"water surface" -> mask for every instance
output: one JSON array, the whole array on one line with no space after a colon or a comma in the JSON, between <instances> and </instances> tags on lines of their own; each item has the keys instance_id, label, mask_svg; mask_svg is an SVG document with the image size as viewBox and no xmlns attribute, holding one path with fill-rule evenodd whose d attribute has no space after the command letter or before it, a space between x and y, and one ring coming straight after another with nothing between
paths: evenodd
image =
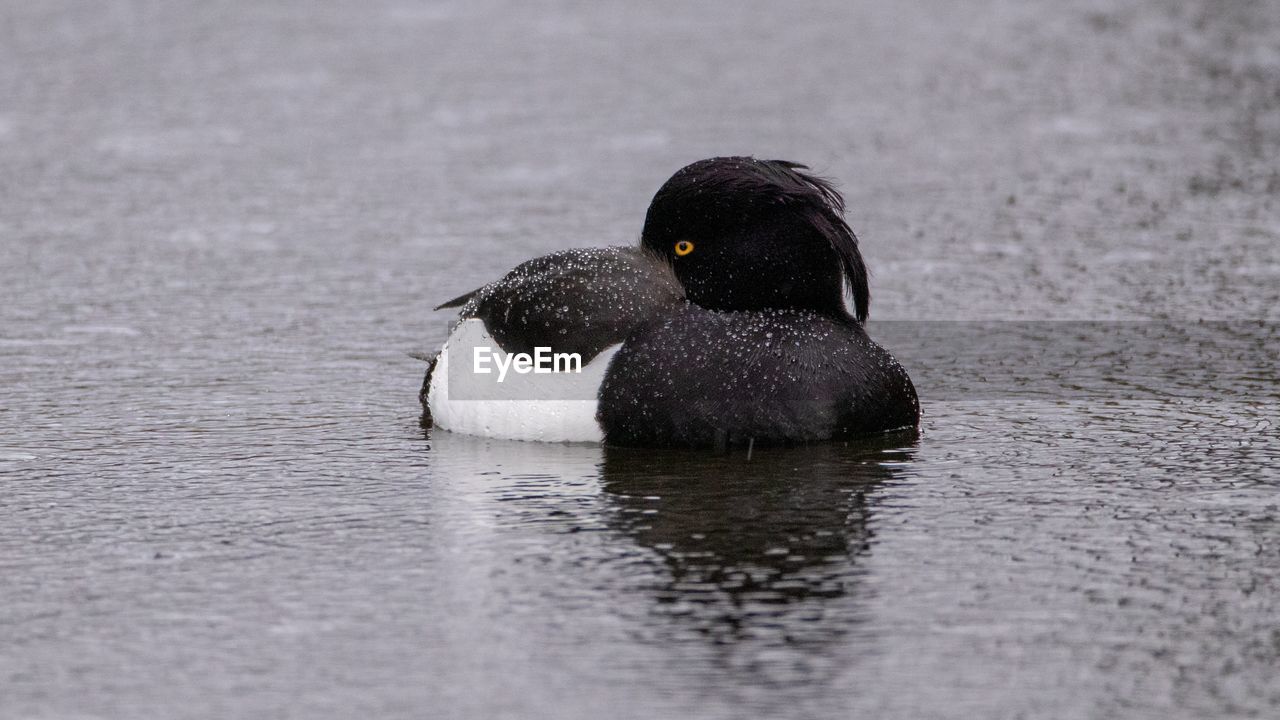
<instances>
[{"instance_id":1,"label":"water surface","mask_svg":"<svg viewBox=\"0 0 1280 720\"><path fill-rule=\"evenodd\" d=\"M533 6L499 2L423 4L378 3L10 3L0 10L0 640L0 717L701 717L1271 717L1280 707L1280 512L1275 323L1279 305L1280 16L1268 2L1132 3L869 3ZM441 342L448 320L429 309L533 256L563 247L635 242L650 194L681 164L727 152L796 159L840 180L873 273L872 333L898 353L919 382L925 415L921 432L856 443L722 455L496 442L422 429L415 397L424 366L407 355ZM1078 383L1063 354L1096 347L1089 368L1136 346L1152 362Z\"/></svg>"}]
</instances>

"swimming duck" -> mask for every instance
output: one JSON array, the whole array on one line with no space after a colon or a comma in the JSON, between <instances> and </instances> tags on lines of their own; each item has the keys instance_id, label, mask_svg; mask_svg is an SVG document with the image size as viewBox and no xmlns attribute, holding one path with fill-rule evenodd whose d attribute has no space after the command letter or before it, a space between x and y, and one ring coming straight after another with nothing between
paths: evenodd
<instances>
[{"instance_id":1,"label":"swimming duck","mask_svg":"<svg viewBox=\"0 0 1280 720\"><path fill-rule=\"evenodd\" d=\"M438 306L461 309L447 341L430 362L420 395L425 421L454 432L524 440L601 442L637 446L710 446L815 442L917 426L919 403L908 373L863 330L870 303L868 274L855 236L843 218L844 200L831 184L795 162L718 156L679 169L657 192L648 208L639 246L563 250L525 262L500 279Z\"/></svg>"}]
</instances>

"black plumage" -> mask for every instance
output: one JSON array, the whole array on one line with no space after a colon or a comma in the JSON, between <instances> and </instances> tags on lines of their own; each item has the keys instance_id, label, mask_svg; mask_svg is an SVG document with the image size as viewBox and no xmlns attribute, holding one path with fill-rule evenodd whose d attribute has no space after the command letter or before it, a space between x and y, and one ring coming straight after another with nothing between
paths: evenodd
<instances>
[{"instance_id":1,"label":"black plumage","mask_svg":"<svg viewBox=\"0 0 1280 720\"><path fill-rule=\"evenodd\" d=\"M608 443L624 445L671 445L772 444L836 439L916 425L919 412L915 391L906 372L888 352L869 339L860 325L802 310L714 312L689 303L676 312L635 330L613 359L600 391L598 415Z\"/></svg>"}]
</instances>

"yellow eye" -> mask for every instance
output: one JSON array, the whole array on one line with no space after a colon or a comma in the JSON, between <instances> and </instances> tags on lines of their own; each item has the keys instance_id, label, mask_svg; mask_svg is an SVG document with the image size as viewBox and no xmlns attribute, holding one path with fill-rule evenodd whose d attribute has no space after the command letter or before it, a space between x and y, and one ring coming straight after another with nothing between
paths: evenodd
<instances>
[{"instance_id":1,"label":"yellow eye","mask_svg":"<svg viewBox=\"0 0 1280 720\"><path fill-rule=\"evenodd\" d=\"M694 251L694 244L687 240L681 240L676 243L674 247L675 254L681 257L686 256Z\"/></svg>"}]
</instances>

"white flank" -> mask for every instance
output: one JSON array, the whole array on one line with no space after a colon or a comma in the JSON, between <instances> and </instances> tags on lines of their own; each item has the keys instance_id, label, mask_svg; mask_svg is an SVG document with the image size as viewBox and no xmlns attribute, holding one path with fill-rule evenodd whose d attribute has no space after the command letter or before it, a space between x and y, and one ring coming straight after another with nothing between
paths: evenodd
<instances>
[{"instance_id":1,"label":"white flank","mask_svg":"<svg viewBox=\"0 0 1280 720\"><path fill-rule=\"evenodd\" d=\"M489 334L480 319L469 319L458 324L442 348L429 386L428 403L434 426L453 432L506 439L549 442L602 442L604 433L596 419L596 394L610 362L620 345L609 347L581 368L581 373L533 374L508 373L501 384L494 384L497 374L479 375L472 373L475 347L490 348L494 359L505 363L506 354ZM465 398L493 397L497 393L499 399L460 399Z\"/></svg>"}]
</instances>

